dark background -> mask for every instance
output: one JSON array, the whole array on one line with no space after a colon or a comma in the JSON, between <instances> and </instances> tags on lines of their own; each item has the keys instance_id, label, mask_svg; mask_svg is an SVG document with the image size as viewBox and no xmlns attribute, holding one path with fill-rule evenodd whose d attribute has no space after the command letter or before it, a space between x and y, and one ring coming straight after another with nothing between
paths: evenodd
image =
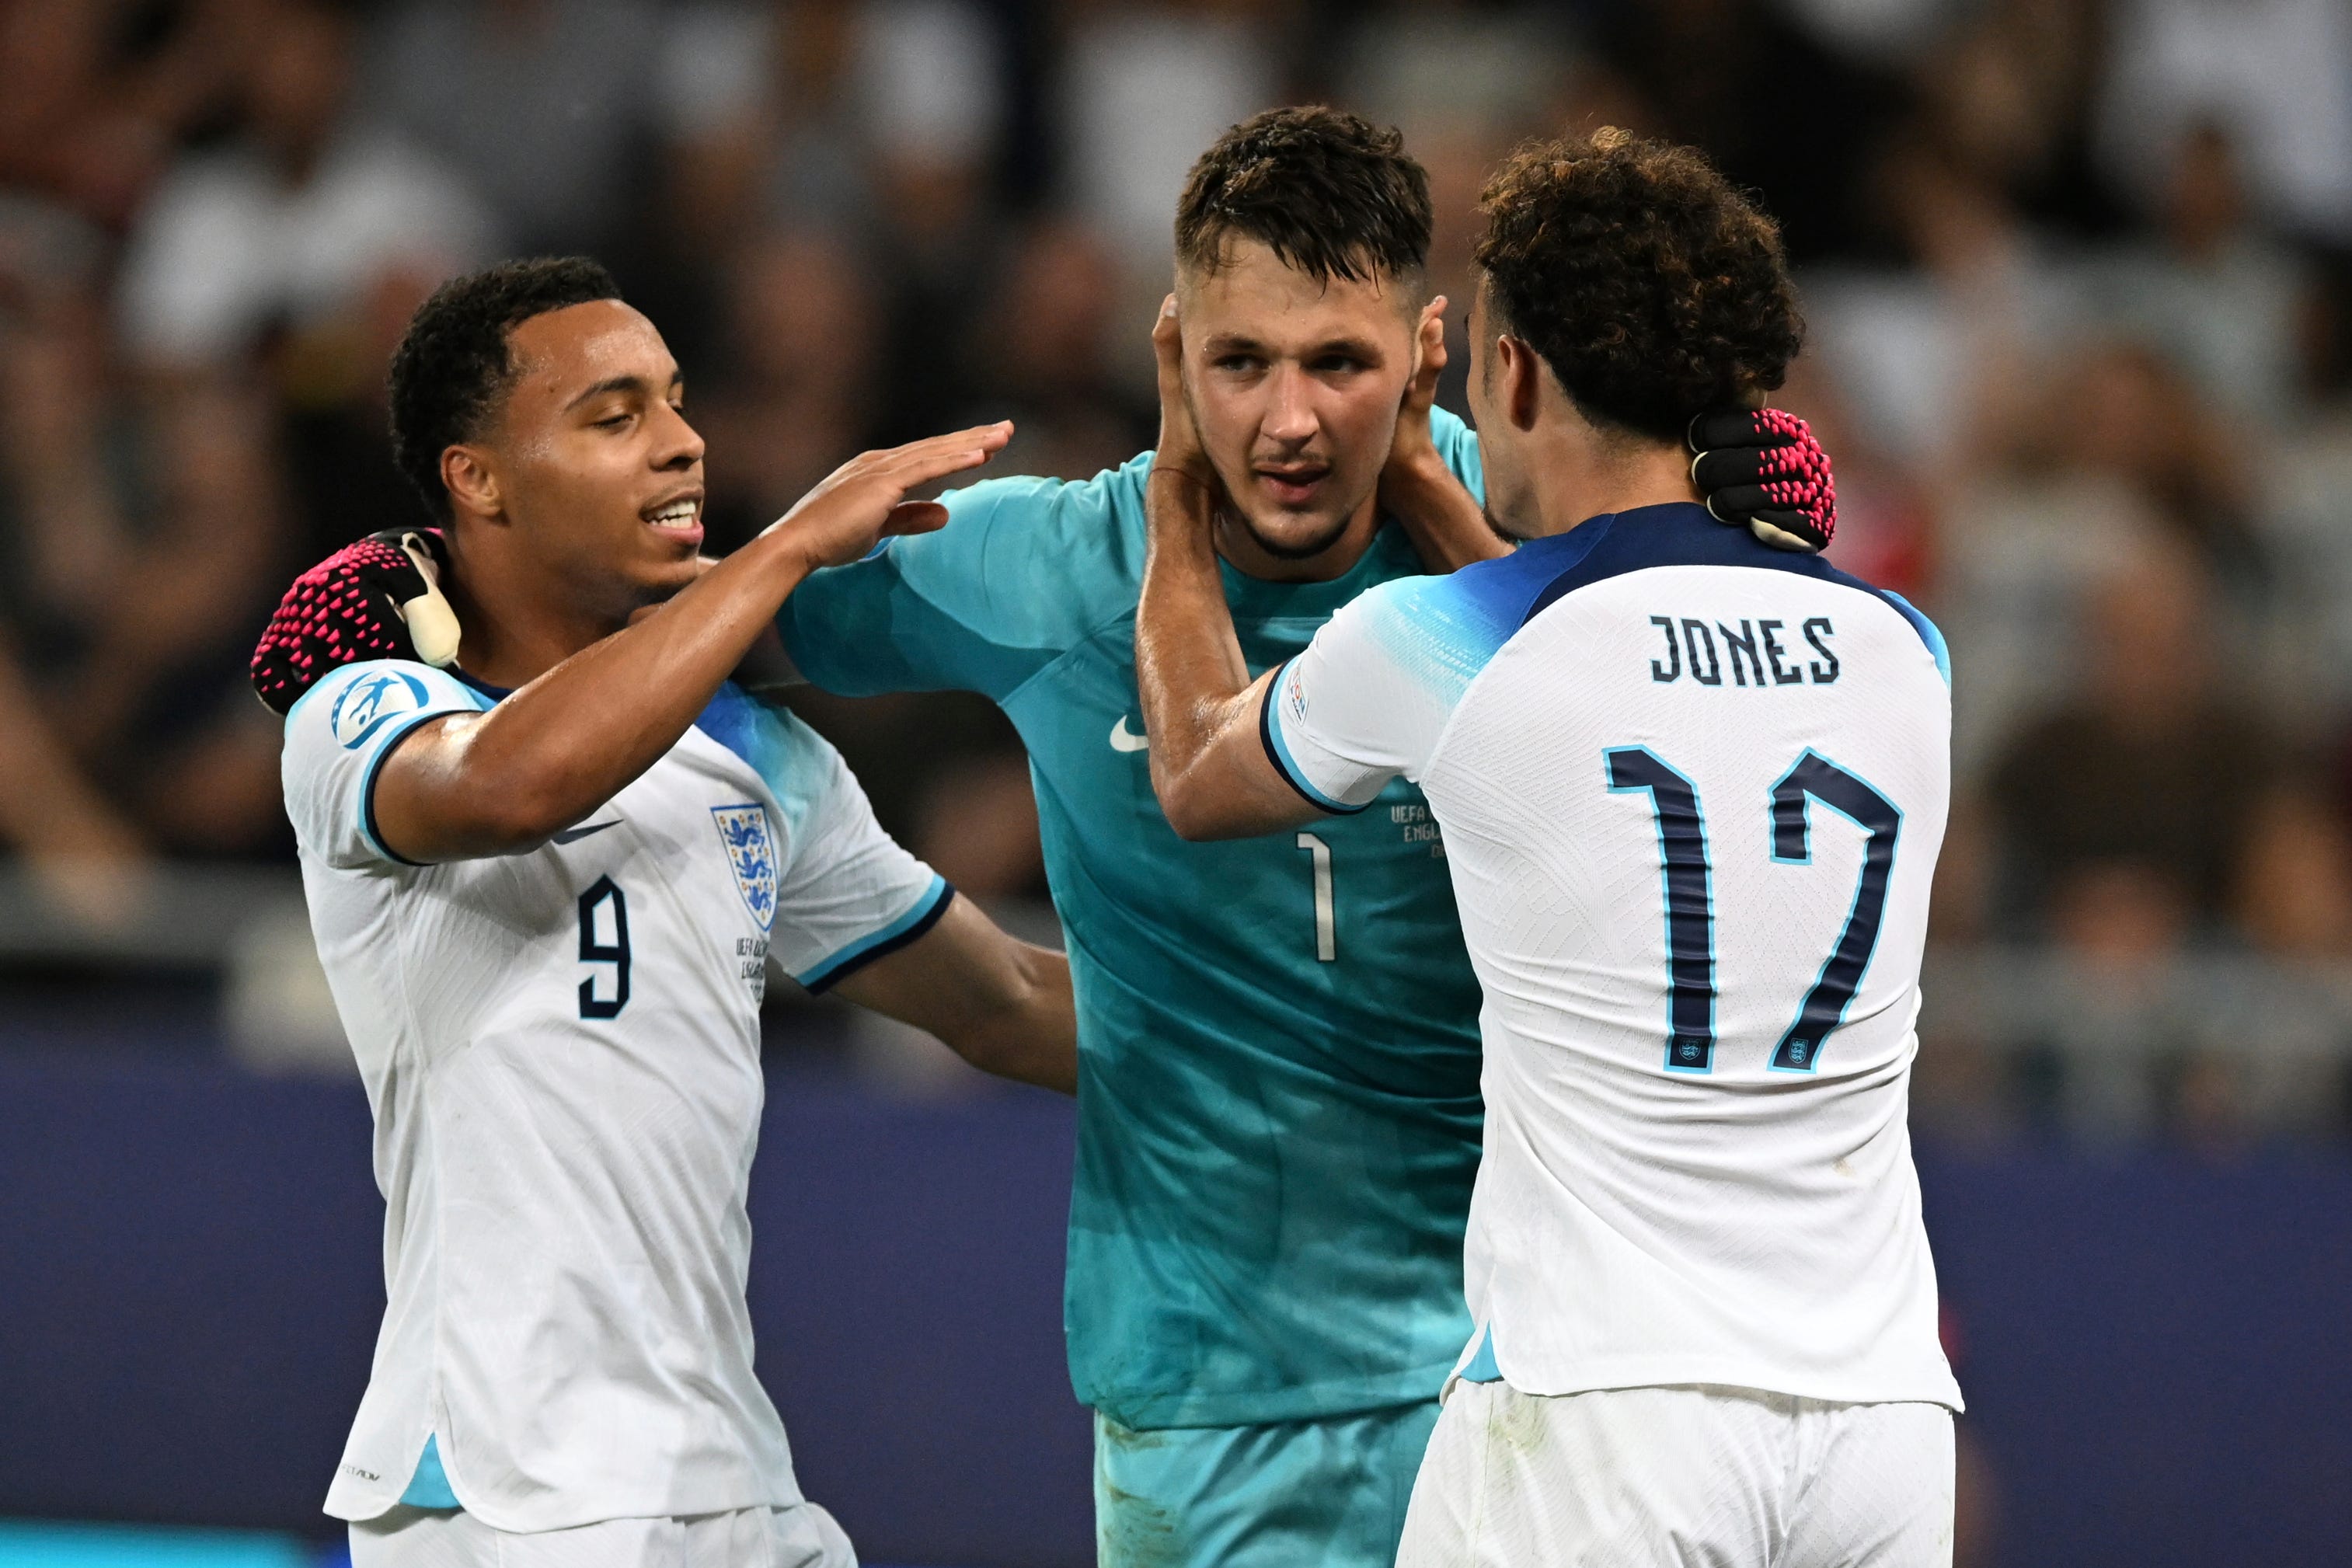
<instances>
[{"instance_id":1,"label":"dark background","mask_svg":"<svg viewBox=\"0 0 2352 1568\"><path fill-rule=\"evenodd\" d=\"M364 1106L310 950L277 785L278 729L243 687L244 656L289 576L360 532L422 519L385 455L381 379L408 311L441 277L502 256L584 249L604 258L670 339L709 450L715 541L740 540L859 447L1009 414L1021 432L999 470L1084 477L1144 446L1153 425L1147 325L1168 280L1169 215L1186 164L1225 124L1269 103L1326 100L1397 124L1430 170L1456 352L1482 174L1521 137L1613 123L1698 142L1782 217L1812 331L1781 403L1812 420L1838 463L1839 563L1920 603L1954 650L1956 807L1937 886L1913 1110L1966 1418L1960 1564L2352 1561L2342 1304L2352 1292L2352 6L2342 0L1602 0L1570 5L660 0L8 0L0 6L0 1563L31 1562L22 1520L256 1527L330 1542L318 1511L383 1301ZM1085 1560L1088 1439L1059 1364L1058 1273L1069 1132L1062 1106L980 1085L929 1041L793 996L770 1013L772 1114L754 1189L761 1352L812 1495L837 1503L870 1559L978 1565ZM892 830L1008 921L1051 935L1026 772L1009 728L977 699L808 700Z\"/></svg>"}]
</instances>

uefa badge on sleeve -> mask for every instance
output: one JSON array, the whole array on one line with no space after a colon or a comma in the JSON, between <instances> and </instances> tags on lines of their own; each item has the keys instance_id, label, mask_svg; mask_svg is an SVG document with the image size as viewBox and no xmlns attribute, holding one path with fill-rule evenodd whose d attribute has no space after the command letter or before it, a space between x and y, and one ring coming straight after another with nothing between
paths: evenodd
<instances>
[{"instance_id":1,"label":"uefa badge on sleeve","mask_svg":"<svg viewBox=\"0 0 2352 1568\"><path fill-rule=\"evenodd\" d=\"M749 910L763 932L772 929L777 897L776 858L764 808L755 803L710 808L719 835L726 850L737 886Z\"/></svg>"},{"instance_id":2,"label":"uefa badge on sleeve","mask_svg":"<svg viewBox=\"0 0 2352 1568\"><path fill-rule=\"evenodd\" d=\"M347 750L358 748L394 720L423 710L429 700L426 688L419 679L396 670L377 670L352 679L337 698L331 715L331 728L338 742Z\"/></svg>"}]
</instances>

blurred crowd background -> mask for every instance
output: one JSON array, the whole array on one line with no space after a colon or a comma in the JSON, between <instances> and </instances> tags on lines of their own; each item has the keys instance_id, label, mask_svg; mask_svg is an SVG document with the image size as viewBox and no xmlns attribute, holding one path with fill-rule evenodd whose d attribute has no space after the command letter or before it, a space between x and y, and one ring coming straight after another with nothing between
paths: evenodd
<instances>
[{"instance_id":1,"label":"blurred crowd background","mask_svg":"<svg viewBox=\"0 0 2352 1568\"><path fill-rule=\"evenodd\" d=\"M2202 1224L2212 1246L2252 1236L2218 1197L2165 1210L2144 1184L2071 1206L2089 1164L2037 1164L2056 1150L2175 1161L2226 1183L2352 1136L2352 6L2342 0L1582 0L1582 4L1341 4L1339 0L5 0L0 4L0 1067L26 1099L0 1142L0 1205L34 1239L26 1279L70 1252L107 1282L42 1298L55 1310L14 1363L13 1508L220 1521L310 1521L312 1447L328 1453L348 1410L334 1377L281 1447L288 1501L255 1502L238 1489L129 1498L121 1422L57 1437L92 1373L51 1371L55 1476L21 1443L36 1363L146 1277L84 1250L113 1200L146 1236L156 1199L110 1174L140 1164L161 1191L240 1171L290 1122L170 1118L184 1096L230 1096L212 1079L59 1077L46 1064L103 1044L348 1072L293 879L277 724L249 694L244 662L271 605L296 572L361 533L424 521L384 436L383 373L408 314L442 277L508 255L587 251L667 335L709 442L718 548L750 533L860 447L1011 416L1020 423L997 471L1083 478L1149 445L1149 324L1167 283L1173 200L1191 160L1227 124L1274 102L1333 101L1397 126L1429 169L1437 209L1435 286L1455 302L1447 403L1459 410L1467 261L1483 172L1523 137L1604 123L1704 147L1782 218L1811 325L1809 347L1780 402L1811 420L1836 460L1842 522L1832 558L1916 600L1954 650L1958 793L1937 894L1916 1095L1935 1218L1965 1315L2015 1331L1979 1381L2002 1452L2074 1462L2117 1440L2104 1419L2085 1442L2053 1378L2096 1365L2116 1320L2095 1293L2033 1295L2052 1263L2197 1267L2166 1248L2164 1226ZM969 893L1050 931L1028 780L1015 739L976 697L907 696L804 710L846 753L892 830ZM845 1070L902 1104L975 1090L932 1047L779 996L776 1057ZM2281 1436L2269 1400L2201 1387L2199 1440L2116 1459L2150 1539L2194 1541L2225 1510L2166 1521L2205 1459ZM189 1370L187 1300L152 1285L146 1323L82 1350L90 1366L158 1368L126 1379L126 1411L184 1394L191 1430L256 1378ZM2210 1315L2190 1354L2151 1328L2142 1348L2168 1370L2228 1340L2241 1369L2293 1364L2309 1373L2292 1312L2250 1322L2232 1297L2143 1292ZM357 1281L334 1353L351 1381L373 1330L363 1256L340 1274L285 1254L287 1279ZM2090 1495L2073 1470L2011 1467L2019 1516L2059 1521ZM351 1120L339 1247L370 1245L355 1089L316 1114ZM1044 1258L1020 1278L1039 1293L1022 1387L1058 1391ZM2214 1279L2284 1291L2283 1230ZM2280 1503L2352 1493L2262 1460ZM844 1399L808 1464L842 1448L869 1398ZM2339 1423L2282 1449L2315 1465L2345 1458ZM1050 1248L1061 1198L1043 1173L1032 1230ZM190 1268L243 1256L233 1215ZM2025 1255L2075 1223L2093 1239L2037 1264ZM2156 1384L2117 1361L2110 1403ZM2341 1293L2342 1262L2313 1264L2313 1287Z\"/></svg>"},{"instance_id":2,"label":"blurred crowd background","mask_svg":"<svg viewBox=\"0 0 2352 1568\"><path fill-rule=\"evenodd\" d=\"M1399 125L1431 174L1439 220L1433 268L1459 330L1482 172L1521 137L1612 122L1699 143L1782 217L1812 331L1783 403L1811 419L1835 456L1843 510L1833 559L1927 606L1955 649L1960 801L1946 852L1919 1114L1971 1135L2050 1123L2104 1136L2343 1136L2352 1018L2352 10L2332 0L1606 0L1563 5L666 0L10 0L0 19L0 962L26 991L235 943L189 868L285 865L275 725L243 685L255 631L289 575L356 535L422 516L388 461L381 394L386 358L410 310L444 275L509 254L586 251L605 258L671 340L709 448L714 538L741 539L854 450L988 416L1021 423L999 470L1085 477L1150 443L1148 319L1168 275L1171 204L1190 160L1223 126L1267 103L1326 100ZM1008 727L975 699L809 704L850 756L889 826L977 895L1043 898L1026 776Z\"/></svg>"}]
</instances>

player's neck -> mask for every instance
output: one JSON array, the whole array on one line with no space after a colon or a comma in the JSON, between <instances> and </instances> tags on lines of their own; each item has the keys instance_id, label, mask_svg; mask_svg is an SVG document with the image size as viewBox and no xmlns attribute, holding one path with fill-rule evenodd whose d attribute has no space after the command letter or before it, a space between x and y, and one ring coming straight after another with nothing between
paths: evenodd
<instances>
[{"instance_id":1,"label":"player's neck","mask_svg":"<svg viewBox=\"0 0 2352 1568\"><path fill-rule=\"evenodd\" d=\"M1266 549L1243 522L1228 510L1220 509L1214 526L1214 544L1221 558L1243 574L1255 579L1282 583L1308 583L1332 581L1348 574L1362 558L1378 532L1377 494L1368 495L1330 544L1308 556L1281 556Z\"/></svg>"},{"instance_id":2,"label":"player's neck","mask_svg":"<svg viewBox=\"0 0 2352 1568\"><path fill-rule=\"evenodd\" d=\"M1538 434L1531 438L1530 496L1534 516L1509 520L1514 532L1526 539L1566 532L1592 517L1654 505L1703 500L1689 472L1689 454L1671 444L1644 442L1631 447L1602 442L1587 426Z\"/></svg>"},{"instance_id":3,"label":"player's neck","mask_svg":"<svg viewBox=\"0 0 2352 1568\"><path fill-rule=\"evenodd\" d=\"M520 688L625 625L562 599L562 582L552 574L505 559L502 552L466 544L463 530L448 532L450 564L441 584L464 630L457 664L477 681L509 689Z\"/></svg>"}]
</instances>

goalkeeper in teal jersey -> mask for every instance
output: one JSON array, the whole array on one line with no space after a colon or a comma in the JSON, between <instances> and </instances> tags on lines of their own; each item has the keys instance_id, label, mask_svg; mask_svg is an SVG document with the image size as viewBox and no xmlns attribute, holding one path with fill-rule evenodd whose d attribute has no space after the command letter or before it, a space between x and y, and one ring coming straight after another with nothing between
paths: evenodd
<instances>
[{"instance_id":1,"label":"goalkeeper in teal jersey","mask_svg":"<svg viewBox=\"0 0 2352 1568\"><path fill-rule=\"evenodd\" d=\"M1097 1414L1097 1524L1105 1564L1387 1568L1444 1380L1468 1336L1460 1252L1480 1142L1478 987L1464 950L1439 837L1417 789L1397 782L1368 809L1274 837L1188 845L1171 831L1151 787L1132 637L1144 556L1148 453L1087 483L999 479L947 495L948 526L803 582L779 616L784 641L807 679L842 694L953 688L987 693L1009 713L1029 748L1049 877L1067 941L1080 1020L1079 1130L1065 1313L1075 1390ZM1502 552L1485 523L1475 437L1431 404L1444 340L1423 273L1432 222L1424 176L1393 135L1326 110L1278 110L1234 128L1199 160L1180 205L1176 231L1190 414L1229 501L1217 532L1227 596L1252 674L1297 655L1337 608L1377 584ZM304 577L256 658L257 687L281 706L354 649L405 645L399 606L428 594L426 582L372 578L356 545ZM1765 452L1735 454L1721 514L1777 502L1752 482L1801 438L1764 434Z\"/></svg>"},{"instance_id":2,"label":"goalkeeper in teal jersey","mask_svg":"<svg viewBox=\"0 0 2352 1568\"><path fill-rule=\"evenodd\" d=\"M1009 478L948 494L948 527L807 581L779 617L786 647L807 679L837 694L953 689L984 692L1013 719L1030 755L1048 877L1065 930L1081 1018L1081 1092L1065 1307L1076 1394L1097 1413L1097 1513L1104 1563L1389 1563L1443 1381L1467 1338L1460 1248L1480 1143L1478 987L1465 952L1439 839L1418 790L1399 781L1370 809L1278 837L1206 846L1179 840L1153 795L1134 663L1134 617L1144 562L1147 453L1086 483ZM1276 110L1232 130L1194 167L1178 217L1180 283L1222 389L1228 483L1239 504L1224 546L1226 589L1253 671L1292 658L1338 607L1377 584L1500 551L1481 521L1476 440L1451 416L1428 412L1443 329L1421 279L1431 216L1423 177L1391 134L1327 110Z\"/></svg>"},{"instance_id":3,"label":"goalkeeper in teal jersey","mask_svg":"<svg viewBox=\"0 0 2352 1568\"><path fill-rule=\"evenodd\" d=\"M1149 452L1087 482L995 479L943 497L950 522L803 583L778 618L787 649L808 679L841 695L951 688L985 693L1007 712L1029 750L1048 879L1066 933L1079 1015L1079 1125L1064 1310L1075 1389L1097 1413L1097 1522L1104 1564L1389 1565L1445 1376L1465 1347L1461 1245L1481 1142L1479 988L1464 948L1440 837L1418 789L1398 779L1367 809L1324 817L1310 830L1223 843L1185 843L1171 829L1153 792L1135 666L1134 620L1144 565ZM1334 611L1377 584L1506 552L1486 523L1476 438L1430 402L1444 357L1441 310L1423 274L1432 222L1424 176L1392 133L1328 110L1276 110L1231 129L1193 167L1175 223L1189 412L1227 500L1217 529L1224 590L1252 675L1296 656Z\"/></svg>"}]
</instances>

